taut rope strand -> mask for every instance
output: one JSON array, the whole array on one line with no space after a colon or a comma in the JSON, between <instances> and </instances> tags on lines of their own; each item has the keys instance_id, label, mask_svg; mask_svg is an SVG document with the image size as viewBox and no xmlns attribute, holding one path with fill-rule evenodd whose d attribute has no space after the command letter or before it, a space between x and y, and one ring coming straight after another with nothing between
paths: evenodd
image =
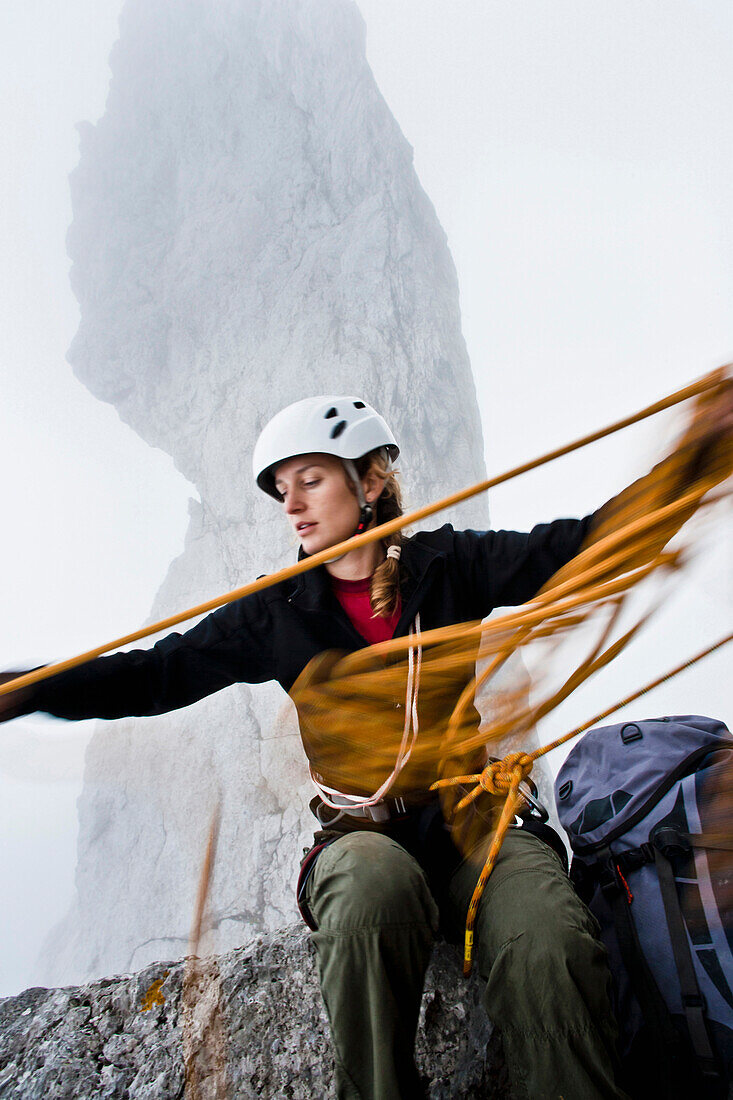
<instances>
[{"instance_id":1,"label":"taut rope strand","mask_svg":"<svg viewBox=\"0 0 733 1100\"><path fill-rule=\"evenodd\" d=\"M595 716L585 723L547 745L529 754L534 760L565 743L581 733L586 731L615 712L641 697L727 644L733 640L733 631L731 633L674 668Z\"/></svg>"},{"instance_id":2,"label":"taut rope strand","mask_svg":"<svg viewBox=\"0 0 733 1100\"><path fill-rule=\"evenodd\" d=\"M642 409L636 413L492 478L460 491L335 545L281 570L184 611L180 612L78 655L37 669L0 685L0 696L21 689L75 668L109 652L170 628L229 603L304 573L350 551L381 540L399 530L552 461L696 396L717 388L724 376L719 368L695 382Z\"/></svg>"}]
</instances>

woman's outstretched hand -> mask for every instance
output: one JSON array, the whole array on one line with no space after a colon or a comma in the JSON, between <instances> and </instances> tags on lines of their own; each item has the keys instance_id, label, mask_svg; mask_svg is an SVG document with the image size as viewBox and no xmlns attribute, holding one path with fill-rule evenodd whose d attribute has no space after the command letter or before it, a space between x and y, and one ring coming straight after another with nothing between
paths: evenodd
<instances>
[{"instance_id":1,"label":"woman's outstretched hand","mask_svg":"<svg viewBox=\"0 0 733 1100\"><path fill-rule=\"evenodd\" d=\"M698 480L711 477L720 482L733 472L733 364L719 369L719 385L714 389L701 395L695 403L691 420L678 448L680 459L680 476L685 487L693 487Z\"/></svg>"},{"instance_id":2,"label":"woman's outstretched hand","mask_svg":"<svg viewBox=\"0 0 733 1100\"><path fill-rule=\"evenodd\" d=\"M595 541L686 496L690 502L672 515L649 542L646 549L647 560L651 560L694 513L705 495L723 483L733 472L733 371L730 365L719 369L715 387L697 397L691 409L685 430L669 454L646 475L633 483L602 507L596 515L590 538Z\"/></svg>"},{"instance_id":3,"label":"woman's outstretched hand","mask_svg":"<svg viewBox=\"0 0 733 1100\"><path fill-rule=\"evenodd\" d=\"M31 690L27 688L0 695L0 723L5 722L28 712L28 702L31 696ZM0 684L4 684L24 675L24 671L9 671L0 673Z\"/></svg>"}]
</instances>

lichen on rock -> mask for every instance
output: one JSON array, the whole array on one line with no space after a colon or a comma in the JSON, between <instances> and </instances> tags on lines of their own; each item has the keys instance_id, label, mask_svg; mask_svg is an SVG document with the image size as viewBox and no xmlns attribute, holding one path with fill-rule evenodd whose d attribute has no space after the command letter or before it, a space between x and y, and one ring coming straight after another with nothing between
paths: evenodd
<instances>
[{"instance_id":1,"label":"lichen on rock","mask_svg":"<svg viewBox=\"0 0 733 1100\"><path fill-rule=\"evenodd\" d=\"M222 956L156 963L134 975L105 979L76 988L50 989L35 988L0 1002L0 1095L6 1100L248 1100L308 1100L333 1096L333 1053L317 980L315 953L302 925L258 937L253 943ZM479 980L462 981L458 950L442 943L436 949L427 976L416 1046L417 1063L429 1100L506 1100L509 1094L500 1043L481 1008Z\"/></svg>"}]
</instances>

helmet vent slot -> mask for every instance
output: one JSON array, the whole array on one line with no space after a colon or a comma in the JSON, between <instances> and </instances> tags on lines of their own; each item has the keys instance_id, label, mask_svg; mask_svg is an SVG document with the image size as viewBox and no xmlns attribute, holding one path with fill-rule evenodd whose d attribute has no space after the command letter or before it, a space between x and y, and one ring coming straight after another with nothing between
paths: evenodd
<instances>
[{"instance_id":1,"label":"helmet vent slot","mask_svg":"<svg viewBox=\"0 0 733 1100\"><path fill-rule=\"evenodd\" d=\"M354 407L357 409L361 409L365 408L365 403L357 400L353 402Z\"/></svg>"},{"instance_id":2,"label":"helmet vent slot","mask_svg":"<svg viewBox=\"0 0 733 1100\"><path fill-rule=\"evenodd\" d=\"M338 414L336 407L331 407L324 415L324 419L330 419L336 417Z\"/></svg>"},{"instance_id":3,"label":"helmet vent slot","mask_svg":"<svg viewBox=\"0 0 733 1100\"><path fill-rule=\"evenodd\" d=\"M339 437L347 426L346 420L342 420L333 427L330 433L330 438L335 439Z\"/></svg>"}]
</instances>

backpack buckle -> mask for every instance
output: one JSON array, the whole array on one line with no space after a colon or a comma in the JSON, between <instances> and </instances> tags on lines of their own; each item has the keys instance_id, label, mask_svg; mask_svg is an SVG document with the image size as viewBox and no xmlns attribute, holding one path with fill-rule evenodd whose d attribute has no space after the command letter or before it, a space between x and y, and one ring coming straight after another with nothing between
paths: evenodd
<instances>
[{"instance_id":1,"label":"backpack buckle","mask_svg":"<svg viewBox=\"0 0 733 1100\"><path fill-rule=\"evenodd\" d=\"M598 884L602 892L607 899L611 900L619 893L622 888L619 878L619 871L615 860L613 856L609 854L600 864L598 868Z\"/></svg>"},{"instance_id":2,"label":"backpack buckle","mask_svg":"<svg viewBox=\"0 0 733 1100\"><path fill-rule=\"evenodd\" d=\"M617 861L617 865L623 872L627 873L635 871L647 864L655 862L654 851L654 846L648 842L644 842L639 846L635 848L629 849L619 854Z\"/></svg>"},{"instance_id":3,"label":"backpack buckle","mask_svg":"<svg viewBox=\"0 0 733 1100\"><path fill-rule=\"evenodd\" d=\"M601 890L611 906L620 893L625 897L629 906L633 900L633 895L621 869L617 857L610 853L600 864L598 875L598 879Z\"/></svg>"},{"instance_id":4,"label":"backpack buckle","mask_svg":"<svg viewBox=\"0 0 733 1100\"><path fill-rule=\"evenodd\" d=\"M671 861L688 855L691 851L691 845L687 834L673 827L665 826L655 831L652 838L654 845L667 860Z\"/></svg>"}]
</instances>

